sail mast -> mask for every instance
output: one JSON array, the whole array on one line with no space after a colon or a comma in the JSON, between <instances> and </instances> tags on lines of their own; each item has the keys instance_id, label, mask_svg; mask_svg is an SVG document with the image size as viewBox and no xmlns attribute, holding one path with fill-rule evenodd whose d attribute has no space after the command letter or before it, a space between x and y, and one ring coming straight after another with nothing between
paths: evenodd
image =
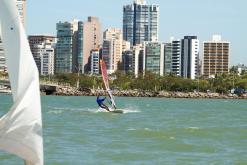
<instances>
[{"instance_id":1,"label":"sail mast","mask_svg":"<svg viewBox=\"0 0 247 165\"><path fill-rule=\"evenodd\" d=\"M41 110L38 71L29 47L28 41L16 7L15 0L0 0L0 16L1 36L3 43L6 60L11 86L13 101L13 105L8 113L3 116L0 120L0 149L16 155L25 160L26 165L43 165L43 146L42 129Z\"/></svg>"}]
</instances>

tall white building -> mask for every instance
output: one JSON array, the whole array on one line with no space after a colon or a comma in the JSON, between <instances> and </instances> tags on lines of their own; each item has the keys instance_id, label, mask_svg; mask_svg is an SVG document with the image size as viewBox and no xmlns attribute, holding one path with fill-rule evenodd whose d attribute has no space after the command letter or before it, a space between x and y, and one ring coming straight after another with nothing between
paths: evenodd
<instances>
[{"instance_id":1,"label":"tall white building","mask_svg":"<svg viewBox=\"0 0 247 165\"><path fill-rule=\"evenodd\" d=\"M184 39L181 40L181 66L180 75L184 78L196 79L198 67L199 51L199 41L197 38L197 36L185 36Z\"/></svg>"},{"instance_id":2,"label":"tall white building","mask_svg":"<svg viewBox=\"0 0 247 165\"><path fill-rule=\"evenodd\" d=\"M30 48L32 53L38 69L40 74L43 75L53 75L54 73L54 65L55 49L56 39L54 36L38 35L28 36Z\"/></svg>"},{"instance_id":3,"label":"tall white building","mask_svg":"<svg viewBox=\"0 0 247 165\"><path fill-rule=\"evenodd\" d=\"M55 52L53 47L46 47L41 54L41 75L54 75L54 66L55 68L54 62L54 58Z\"/></svg>"},{"instance_id":4,"label":"tall white building","mask_svg":"<svg viewBox=\"0 0 247 165\"><path fill-rule=\"evenodd\" d=\"M142 74L144 65L143 59L144 57L144 49L143 44L140 44L138 45L133 46L133 55L132 64L133 62L132 66L133 72L135 75L135 77L138 77L141 72Z\"/></svg>"},{"instance_id":5,"label":"tall white building","mask_svg":"<svg viewBox=\"0 0 247 165\"><path fill-rule=\"evenodd\" d=\"M170 41L172 48L172 53L171 66L171 70L172 74L177 75L175 76L180 76L181 64L181 40L176 40L173 38L172 37Z\"/></svg>"},{"instance_id":6,"label":"tall white building","mask_svg":"<svg viewBox=\"0 0 247 165\"><path fill-rule=\"evenodd\" d=\"M25 21L26 7L26 0L16 0L16 4L18 12L20 16L22 22L24 26L25 25ZM1 39L1 35L0 37L0 71L5 71L7 70L6 61L5 59L3 46Z\"/></svg>"}]
</instances>

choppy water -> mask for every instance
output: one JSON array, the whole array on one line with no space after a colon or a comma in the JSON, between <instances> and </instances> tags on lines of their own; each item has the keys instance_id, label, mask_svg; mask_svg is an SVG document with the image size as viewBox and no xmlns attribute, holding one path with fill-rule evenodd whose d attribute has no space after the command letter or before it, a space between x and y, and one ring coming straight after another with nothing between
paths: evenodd
<instances>
[{"instance_id":1,"label":"choppy water","mask_svg":"<svg viewBox=\"0 0 247 165\"><path fill-rule=\"evenodd\" d=\"M189 165L247 165L247 100L206 100L151 98L115 98L119 107L125 109L125 114L116 114L99 112L96 105L94 97L70 97L44 96L42 99L43 111L45 164L50 165L107 165L111 164L116 165L164 165L168 164ZM22 163L18 158L0 151L0 165L17 165ZM11 102L11 97L7 95L0 95L0 115L4 114L10 106Z\"/></svg>"}]
</instances>

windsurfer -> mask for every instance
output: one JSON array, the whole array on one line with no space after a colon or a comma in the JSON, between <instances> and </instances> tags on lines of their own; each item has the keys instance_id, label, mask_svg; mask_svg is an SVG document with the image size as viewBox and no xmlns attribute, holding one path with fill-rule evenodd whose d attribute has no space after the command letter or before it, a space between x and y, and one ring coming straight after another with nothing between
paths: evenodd
<instances>
[{"instance_id":1,"label":"windsurfer","mask_svg":"<svg viewBox=\"0 0 247 165\"><path fill-rule=\"evenodd\" d=\"M109 108L107 108L109 107L105 105L104 102L106 98L106 97L101 99L100 96L97 96L96 102L98 103L99 107L103 108L104 109L105 109L110 112Z\"/></svg>"}]
</instances>

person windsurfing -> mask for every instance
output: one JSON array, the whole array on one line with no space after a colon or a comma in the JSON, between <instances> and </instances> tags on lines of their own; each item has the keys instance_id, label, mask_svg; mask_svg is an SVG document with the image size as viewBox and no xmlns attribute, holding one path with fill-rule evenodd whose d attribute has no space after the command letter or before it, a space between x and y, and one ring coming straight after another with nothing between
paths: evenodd
<instances>
[{"instance_id":1,"label":"person windsurfing","mask_svg":"<svg viewBox=\"0 0 247 165\"><path fill-rule=\"evenodd\" d=\"M96 101L98 103L99 107L100 107L110 112L109 108L107 108L109 107L105 105L104 102L106 98L107 97L105 97L101 99L99 95L98 94Z\"/></svg>"}]
</instances>

